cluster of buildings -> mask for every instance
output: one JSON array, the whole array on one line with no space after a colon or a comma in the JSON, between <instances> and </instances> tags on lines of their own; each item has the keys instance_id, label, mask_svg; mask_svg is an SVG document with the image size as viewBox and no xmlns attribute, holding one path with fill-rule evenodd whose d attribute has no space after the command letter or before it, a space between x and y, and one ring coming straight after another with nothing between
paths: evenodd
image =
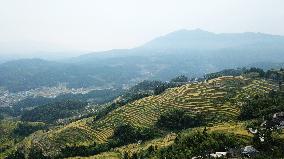
<instances>
[{"instance_id":1,"label":"cluster of buildings","mask_svg":"<svg viewBox=\"0 0 284 159\"><path fill-rule=\"evenodd\" d=\"M33 89L27 91L15 92L16 93L7 91L9 90L0 89L0 107L10 107L16 103L29 97L39 97L54 98L62 94L70 94L68 93L75 94L86 94L93 90L94 89L86 88L77 88L79 89L71 88L67 88L66 85L60 84L60 85L53 87L44 87Z\"/></svg>"},{"instance_id":2,"label":"cluster of buildings","mask_svg":"<svg viewBox=\"0 0 284 159\"><path fill-rule=\"evenodd\" d=\"M240 149L229 149L228 151L224 152L219 152L211 153L209 158L249 158L254 157L260 152L257 150L252 146L245 146L244 148Z\"/></svg>"}]
</instances>

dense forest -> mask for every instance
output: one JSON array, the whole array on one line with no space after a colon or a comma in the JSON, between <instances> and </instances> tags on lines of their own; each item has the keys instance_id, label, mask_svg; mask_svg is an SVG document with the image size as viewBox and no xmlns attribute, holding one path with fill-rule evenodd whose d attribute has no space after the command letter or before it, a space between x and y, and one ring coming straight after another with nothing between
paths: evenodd
<instances>
[{"instance_id":1,"label":"dense forest","mask_svg":"<svg viewBox=\"0 0 284 159\"><path fill-rule=\"evenodd\" d=\"M116 98L123 94L125 92L121 89L106 89L102 90L94 90L88 93L84 94L70 94L72 93L67 94L63 94L58 96L54 98L40 97L42 96L34 97L29 97L22 100L14 104L10 107L0 107L0 113L3 117L4 114L15 117L20 116L25 112L28 112L25 110L30 110L45 105L57 102L61 102L64 103L64 101L70 100L74 100L84 102L86 102L93 105L102 105L109 102L113 101Z\"/></svg>"},{"instance_id":2,"label":"dense forest","mask_svg":"<svg viewBox=\"0 0 284 159\"><path fill-rule=\"evenodd\" d=\"M21 120L25 121L38 122L45 122L50 123L54 122L59 119L63 119L69 117L70 117L81 111L87 106L87 102L76 101L66 100L67 101L56 102L44 105L41 106L33 109L24 111L22 117L21 115Z\"/></svg>"}]
</instances>

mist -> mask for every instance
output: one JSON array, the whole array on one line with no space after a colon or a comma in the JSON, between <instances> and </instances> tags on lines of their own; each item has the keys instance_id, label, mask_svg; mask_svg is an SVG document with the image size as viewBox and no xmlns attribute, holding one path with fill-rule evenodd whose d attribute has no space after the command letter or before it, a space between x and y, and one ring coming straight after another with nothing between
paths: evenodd
<instances>
[{"instance_id":1,"label":"mist","mask_svg":"<svg viewBox=\"0 0 284 159\"><path fill-rule=\"evenodd\" d=\"M280 35L284 35L283 26L284 12L283 8L284 2L281 0L273 0L269 1L261 0L213 0L179 0L175 1L165 0L158 0L154 1L148 0L121 0L123 1L109 0L102 1L96 0L51 0L47 1L37 0L11 0L7 1L0 1L0 54L2 57L10 55L15 55L25 57L45 57L49 55L61 57L72 57L90 52L117 49L124 49L137 47L157 37L179 29L191 29L200 28L208 31L217 33L230 32L260 32Z\"/></svg>"}]
</instances>

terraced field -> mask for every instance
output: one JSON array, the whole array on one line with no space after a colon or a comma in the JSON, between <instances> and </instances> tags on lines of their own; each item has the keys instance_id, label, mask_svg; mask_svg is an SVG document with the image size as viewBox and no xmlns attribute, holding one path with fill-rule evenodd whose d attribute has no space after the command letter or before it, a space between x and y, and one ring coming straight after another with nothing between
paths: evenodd
<instances>
[{"instance_id":1,"label":"terraced field","mask_svg":"<svg viewBox=\"0 0 284 159\"><path fill-rule=\"evenodd\" d=\"M253 80L250 84L244 87L243 88L241 91L237 92L237 96L234 98L232 99L236 99L241 100L249 97L254 96L258 94L262 94L267 93L272 90L274 89L274 90L278 89L276 85L271 82L264 80Z\"/></svg>"},{"instance_id":2,"label":"terraced field","mask_svg":"<svg viewBox=\"0 0 284 159\"><path fill-rule=\"evenodd\" d=\"M55 128L47 132L39 131L35 133L24 139L24 141L18 145L19 148L23 150L28 152L30 148L34 146L38 147L42 150L45 155L53 157L59 154L60 154L60 150L66 146L71 145L89 145L94 143L97 139L95 135L95 132L90 128L86 126L86 122L90 122L93 118L85 118L87 119L80 120L67 125L67 126Z\"/></svg>"},{"instance_id":3,"label":"terraced field","mask_svg":"<svg viewBox=\"0 0 284 159\"><path fill-rule=\"evenodd\" d=\"M121 159L122 157L122 155L118 152L104 152L106 153L102 153L94 156L86 157L73 157L67 159Z\"/></svg>"},{"instance_id":4,"label":"terraced field","mask_svg":"<svg viewBox=\"0 0 284 159\"><path fill-rule=\"evenodd\" d=\"M102 159L107 158L110 156L114 159L118 159L126 153L130 155L131 156L135 153L146 151L150 146L154 146L155 148L160 149L169 146L174 143L174 141L177 136L177 134L173 133L170 133L166 135L166 136L149 141L144 142L141 144L131 144L116 148L112 151L103 153L101 154L88 157L84 157L81 159ZM240 137L241 138L249 140L253 136L246 130L245 125L245 123L239 122L232 122L228 123L224 123L216 125L212 127L207 127L207 131L210 132L216 132L231 133L236 135ZM189 129L185 130L178 135L185 135L192 133L192 131L201 131L201 133L204 129L204 127L199 127L197 128ZM76 157L72 158L69 159L79 159Z\"/></svg>"},{"instance_id":5,"label":"terraced field","mask_svg":"<svg viewBox=\"0 0 284 159\"><path fill-rule=\"evenodd\" d=\"M50 156L60 153L60 149L68 145L88 145L94 142L105 142L108 138L112 136L115 127L122 123L129 123L138 127L149 127L153 126L161 114L174 108L180 108L186 111L199 112L206 113L206 117L213 123L216 124L223 121L234 121L239 114L239 105L234 101L239 101L246 97L255 95L261 93L266 93L273 89L275 86L264 80L252 80L241 77L235 77L227 76L225 77L221 77L207 81L196 83L192 83L178 87L169 89L162 94L155 96L150 96L133 102L117 109L97 121L93 122L92 118L88 118L74 122L66 126L29 138L23 146L30 144L39 146L43 151Z\"/></svg>"},{"instance_id":6,"label":"terraced field","mask_svg":"<svg viewBox=\"0 0 284 159\"><path fill-rule=\"evenodd\" d=\"M102 142L107 140L107 138L111 136L114 128L121 123L129 123L135 126L149 127L153 126L161 114L173 108L180 108L186 111L202 112L206 113L206 117L210 119L214 123L222 121L228 121L236 119L239 113L239 107L226 97L230 95L235 95L235 99L239 99L263 93L268 93L275 86L264 80L253 80L245 79L242 77L228 77L221 77L208 81L197 83L188 84L180 87L170 89L160 95L147 97L119 108L100 120L94 123L89 123L93 128L96 133L97 140Z\"/></svg>"}]
</instances>

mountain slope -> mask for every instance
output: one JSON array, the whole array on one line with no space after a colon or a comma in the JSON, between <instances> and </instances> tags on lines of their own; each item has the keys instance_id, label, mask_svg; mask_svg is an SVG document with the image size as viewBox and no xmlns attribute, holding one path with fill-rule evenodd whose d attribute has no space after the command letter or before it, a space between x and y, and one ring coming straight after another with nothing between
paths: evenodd
<instances>
[{"instance_id":1,"label":"mountain slope","mask_svg":"<svg viewBox=\"0 0 284 159\"><path fill-rule=\"evenodd\" d=\"M215 50L227 48L246 47L252 46L254 47L258 46L259 47L273 47L278 45L278 48L284 48L278 44L283 43L284 37L282 36L259 33L248 32L244 33L221 33L219 34L213 33L199 29L193 30L187 30L183 29L185 30L181 30L173 32L155 39L147 43L139 48L159 50L165 49L163 50L175 50L179 49L188 50ZM264 45L258 45L262 43Z\"/></svg>"},{"instance_id":2,"label":"mountain slope","mask_svg":"<svg viewBox=\"0 0 284 159\"><path fill-rule=\"evenodd\" d=\"M250 32L244 33L225 33L217 34L198 29L196 30L179 30L154 39L147 43L139 47L126 50L113 50L105 52L100 52L83 55L75 59L76 62L91 64L93 63L110 64L114 67L121 66L127 66L141 70L139 76L144 76L145 78L152 79L168 80L180 74L184 74L190 77L194 77L203 75L207 73L219 71L225 68L231 68L251 66L269 67L273 67L266 64L270 64L274 66L278 63L283 63L284 59L284 36L272 35L260 33L254 33ZM258 64L260 63L265 63L265 66Z\"/></svg>"},{"instance_id":3,"label":"mountain slope","mask_svg":"<svg viewBox=\"0 0 284 159\"><path fill-rule=\"evenodd\" d=\"M41 149L45 155L51 156L55 157L61 153L60 150L69 145L75 146L84 145L89 145L95 142L99 144L107 141L113 134L114 128L123 123L128 123L137 127L153 127L161 114L170 110L173 108L179 108L187 112L199 112L206 113L206 117L208 120L208 124L213 123L218 123L224 121L235 121L239 113L239 103L244 98L258 94L266 93L273 89L275 86L269 82L264 80L254 80L241 77L234 77L229 76L225 77L221 77L206 82L194 83L175 88L170 89L160 95L147 97L116 109L106 116L94 122L92 118L87 118L47 132L39 132L25 139L19 148L27 151L32 147L37 147Z\"/></svg>"},{"instance_id":4,"label":"mountain slope","mask_svg":"<svg viewBox=\"0 0 284 159\"><path fill-rule=\"evenodd\" d=\"M34 60L23 60L0 64L0 87L4 87L13 91L26 90L43 86L52 86L61 83L67 83L69 87L102 87L106 88L113 87L129 86L146 79L151 79L168 80L180 74L184 74L190 77L202 76L206 73L216 72L228 68L233 68L249 66L258 66L268 68L275 66L283 66L284 56L284 36L271 35L260 33L227 33L217 34L201 30L180 30L157 38L139 47L131 49L113 50L102 52L91 53L61 62L50 62ZM266 65L259 65L261 63Z\"/></svg>"},{"instance_id":5,"label":"mountain slope","mask_svg":"<svg viewBox=\"0 0 284 159\"><path fill-rule=\"evenodd\" d=\"M68 87L74 88L89 87L91 86L99 88L108 88L116 85L120 85L128 83L128 78L134 78L139 73L134 71L135 68L129 68L125 66L118 67L114 68L111 66L104 66L106 65L98 66L91 66L67 63L55 62L38 59L24 59L0 64L0 86L13 92L24 91L41 87L47 87L56 86L60 83L66 83Z\"/></svg>"},{"instance_id":6,"label":"mountain slope","mask_svg":"<svg viewBox=\"0 0 284 159\"><path fill-rule=\"evenodd\" d=\"M104 118L94 123L94 128L98 133L97 137L99 141L103 141L111 136L110 131L121 123L130 123L139 127L149 127L153 126L161 114L174 108L180 108L186 111L202 112L206 114L206 116L210 122L217 122L233 120L238 116L239 110L238 105L234 102L251 95L251 96L260 93L268 93L272 88L274 86L265 81L259 80L251 80L243 79L240 77L222 77L203 83L192 84L170 89L161 95L147 97L117 109Z\"/></svg>"}]
</instances>

